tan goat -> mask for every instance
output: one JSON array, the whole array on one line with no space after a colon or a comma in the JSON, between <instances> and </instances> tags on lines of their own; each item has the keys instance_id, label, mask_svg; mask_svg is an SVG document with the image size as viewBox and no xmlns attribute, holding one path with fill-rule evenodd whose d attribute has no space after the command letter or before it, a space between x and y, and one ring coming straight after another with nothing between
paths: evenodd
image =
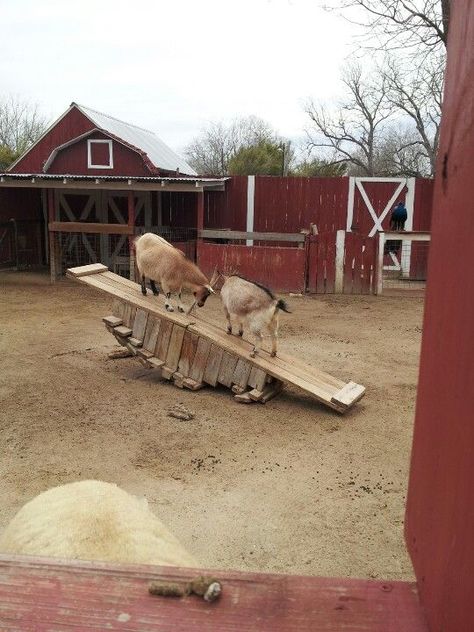
<instances>
[{"instance_id":1,"label":"tan goat","mask_svg":"<svg viewBox=\"0 0 474 632\"><path fill-rule=\"evenodd\" d=\"M284 300L276 298L271 290L257 283L248 280L236 275L227 276L220 274L225 280L221 290L221 297L228 324L227 333L232 335L232 324L231 317L237 320L239 327L238 334L242 337L245 325L256 338L256 342L250 356L254 357L259 350L263 339L263 331L269 331L272 342L271 356L276 356L277 350L278 322L279 309L291 314Z\"/></svg>"},{"instance_id":2,"label":"tan goat","mask_svg":"<svg viewBox=\"0 0 474 632\"><path fill-rule=\"evenodd\" d=\"M141 278L142 293L146 296L146 277L150 282L150 286L154 295L158 295L159 291L155 284L158 282L166 298L165 304L166 310L171 312L175 310L171 304L171 294L176 293L178 297L177 305L180 312L185 312L184 307L181 302L182 287L191 290L195 298L193 305L197 303L199 307L203 306L208 296L214 292L208 280L198 267L192 262L178 249L161 237L152 233L146 233L135 240L136 262Z\"/></svg>"}]
</instances>

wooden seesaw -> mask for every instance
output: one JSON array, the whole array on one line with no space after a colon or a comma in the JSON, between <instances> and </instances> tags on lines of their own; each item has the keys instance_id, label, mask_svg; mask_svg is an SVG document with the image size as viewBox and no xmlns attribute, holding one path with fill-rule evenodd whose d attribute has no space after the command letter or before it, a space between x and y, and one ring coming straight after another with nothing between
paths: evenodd
<instances>
[{"instance_id":1,"label":"wooden seesaw","mask_svg":"<svg viewBox=\"0 0 474 632\"><path fill-rule=\"evenodd\" d=\"M237 337L228 335L223 329L199 318L196 314L188 315L166 311L161 300L142 295L140 285L109 271L105 265L99 263L68 269L67 276L113 296L112 314L103 318L106 327L124 348L122 356L136 356L145 366L159 370L162 378L173 381L177 387L197 390L208 384L214 387L220 384L232 389L235 400L245 403L259 402L264 403L277 394L285 383L293 384L321 402L342 414L365 395L365 387L353 382L346 383L306 364L291 356L279 353L274 359L265 350L254 358L250 358L251 344Z\"/></svg>"}]
</instances>

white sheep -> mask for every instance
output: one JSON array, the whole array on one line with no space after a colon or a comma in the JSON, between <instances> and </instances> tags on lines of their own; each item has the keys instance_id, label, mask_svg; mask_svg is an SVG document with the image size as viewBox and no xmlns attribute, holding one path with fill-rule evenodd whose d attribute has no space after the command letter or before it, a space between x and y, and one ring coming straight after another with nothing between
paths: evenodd
<instances>
[{"instance_id":1,"label":"white sheep","mask_svg":"<svg viewBox=\"0 0 474 632\"><path fill-rule=\"evenodd\" d=\"M38 495L22 507L0 535L0 552L6 553L126 563L197 567L196 561L150 510L147 501L133 496L113 484L95 480L89 480L70 483L50 489Z\"/></svg>"},{"instance_id":2,"label":"white sheep","mask_svg":"<svg viewBox=\"0 0 474 632\"><path fill-rule=\"evenodd\" d=\"M181 293L183 287L192 291L195 298L194 304L202 307L210 294L214 292L208 280L198 267L191 261L185 257L184 253L161 237L152 233L146 233L135 240L136 261L141 279L142 294L146 295L146 278L150 279L150 286L154 295L158 295L159 291L156 285L157 281L166 297L165 306L167 311L174 311L170 301L172 292L178 295L178 310L184 312L185 310L181 302Z\"/></svg>"}]
</instances>

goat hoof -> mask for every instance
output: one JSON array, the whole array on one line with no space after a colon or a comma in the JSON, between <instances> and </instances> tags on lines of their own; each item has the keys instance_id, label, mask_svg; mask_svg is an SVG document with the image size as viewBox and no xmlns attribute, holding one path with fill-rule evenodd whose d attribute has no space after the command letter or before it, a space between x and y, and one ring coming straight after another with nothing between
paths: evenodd
<instances>
[{"instance_id":1,"label":"goat hoof","mask_svg":"<svg viewBox=\"0 0 474 632\"><path fill-rule=\"evenodd\" d=\"M239 330L238 334L241 338L242 337L244 332L242 331L244 330Z\"/></svg>"},{"instance_id":2,"label":"goat hoof","mask_svg":"<svg viewBox=\"0 0 474 632\"><path fill-rule=\"evenodd\" d=\"M270 355L272 356L270 357L276 357L277 354L276 351L272 351Z\"/></svg>"},{"instance_id":3,"label":"goat hoof","mask_svg":"<svg viewBox=\"0 0 474 632\"><path fill-rule=\"evenodd\" d=\"M253 350L251 353L250 351L250 356L251 358L255 358L256 354L255 350L254 352Z\"/></svg>"},{"instance_id":4,"label":"goat hoof","mask_svg":"<svg viewBox=\"0 0 474 632\"><path fill-rule=\"evenodd\" d=\"M179 306L178 305L178 310L180 313L184 313L185 311L185 309L183 307Z\"/></svg>"},{"instance_id":5,"label":"goat hoof","mask_svg":"<svg viewBox=\"0 0 474 632\"><path fill-rule=\"evenodd\" d=\"M231 328L227 328L226 332L228 335L232 335L232 330Z\"/></svg>"},{"instance_id":6,"label":"goat hoof","mask_svg":"<svg viewBox=\"0 0 474 632\"><path fill-rule=\"evenodd\" d=\"M166 310L169 312L174 312L174 308L168 305L165 305Z\"/></svg>"},{"instance_id":7,"label":"goat hoof","mask_svg":"<svg viewBox=\"0 0 474 632\"><path fill-rule=\"evenodd\" d=\"M141 291L144 296L148 295L147 294L146 288L145 290L142 289Z\"/></svg>"}]
</instances>

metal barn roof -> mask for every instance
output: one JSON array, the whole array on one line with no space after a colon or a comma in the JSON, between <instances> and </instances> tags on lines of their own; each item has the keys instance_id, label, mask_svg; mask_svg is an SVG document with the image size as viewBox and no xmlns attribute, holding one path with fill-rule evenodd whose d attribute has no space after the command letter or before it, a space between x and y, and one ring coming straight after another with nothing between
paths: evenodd
<instances>
[{"instance_id":1,"label":"metal barn roof","mask_svg":"<svg viewBox=\"0 0 474 632\"><path fill-rule=\"evenodd\" d=\"M196 171L182 158L171 149L152 132L134 125L121 121L108 115L76 103L72 103L76 107L100 129L106 131L145 152L150 160L156 167L171 171L175 171L179 170L180 173L190 175L197 175Z\"/></svg>"}]
</instances>

